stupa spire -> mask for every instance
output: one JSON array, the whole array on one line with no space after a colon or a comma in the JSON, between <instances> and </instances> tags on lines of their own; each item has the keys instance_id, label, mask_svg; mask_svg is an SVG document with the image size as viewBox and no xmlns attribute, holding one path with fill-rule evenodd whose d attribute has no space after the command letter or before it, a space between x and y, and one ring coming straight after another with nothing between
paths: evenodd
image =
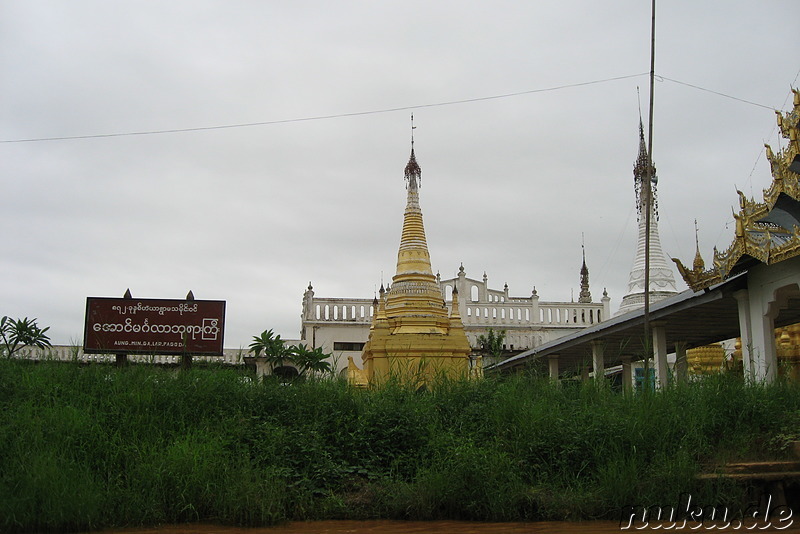
<instances>
[{"instance_id":1,"label":"stupa spire","mask_svg":"<svg viewBox=\"0 0 800 534\"><path fill-rule=\"evenodd\" d=\"M419 314L419 305L427 312L444 319L448 316L442 300L441 309L432 309L429 297L435 294L441 296L441 291L432 270L424 227L422 212L419 202L419 185L421 178L421 168L416 160L413 144L413 114L412 116L412 146L409 160L404 170L407 192L407 204L405 208L401 238L397 259L397 270L392 279L394 291L387 298L386 307L401 315L415 316Z\"/></svg>"},{"instance_id":2,"label":"stupa spire","mask_svg":"<svg viewBox=\"0 0 800 534\"><path fill-rule=\"evenodd\" d=\"M406 182L407 194L407 204L405 210L401 241L398 253L397 268L395 279L403 275L417 274L430 275L431 281L435 279L432 271L429 253L426 240L422 214L419 202L419 187L421 183L421 168L416 160L413 143L413 114L412 117L412 145L409 160L404 169L404 178Z\"/></svg>"},{"instance_id":3,"label":"stupa spire","mask_svg":"<svg viewBox=\"0 0 800 534\"><path fill-rule=\"evenodd\" d=\"M648 152L645 140L642 120L640 116L639 131L639 149L633 171L637 213L637 220L644 219L642 212L645 205L644 191L642 185L643 181L647 178L648 174L647 170L648 164ZM657 182L658 180L655 166L651 164L651 193L652 197L651 208L651 215L654 221L658 221L657 196Z\"/></svg>"},{"instance_id":4,"label":"stupa spire","mask_svg":"<svg viewBox=\"0 0 800 534\"><path fill-rule=\"evenodd\" d=\"M589 271L586 264L585 251L585 247L582 241L582 266L580 270L580 285L581 289L578 301L580 303L591 303L592 299L589 287Z\"/></svg>"},{"instance_id":5,"label":"stupa spire","mask_svg":"<svg viewBox=\"0 0 800 534\"><path fill-rule=\"evenodd\" d=\"M626 313L644 306L645 272L645 243L647 234L646 221L643 210L647 203L644 198L645 190L642 185L649 175L651 176L650 229L649 233L650 253L649 293L651 303L668 297L677 293L674 275L665 258L660 242L658 229L657 192L657 177L655 165L653 164L648 174L648 149L645 142L643 124L640 116L639 129L639 149L633 169L638 225L638 237L637 250L629 278L627 294L623 297L618 314Z\"/></svg>"}]
</instances>

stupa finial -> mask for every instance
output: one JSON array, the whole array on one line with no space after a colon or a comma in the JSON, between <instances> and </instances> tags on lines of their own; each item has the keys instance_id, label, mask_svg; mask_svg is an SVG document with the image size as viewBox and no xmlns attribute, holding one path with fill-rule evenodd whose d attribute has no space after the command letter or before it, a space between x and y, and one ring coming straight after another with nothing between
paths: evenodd
<instances>
[{"instance_id":1,"label":"stupa finial","mask_svg":"<svg viewBox=\"0 0 800 534\"><path fill-rule=\"evenodd\" d=\"M414 145L414 129L416 129L413 123L413 113L411 116L411 152L409 160L405 168L404 177L407 183L407 189L410 191L416 191L421 184L421 169L415 158Z\"/></svg>"}]
</instances>

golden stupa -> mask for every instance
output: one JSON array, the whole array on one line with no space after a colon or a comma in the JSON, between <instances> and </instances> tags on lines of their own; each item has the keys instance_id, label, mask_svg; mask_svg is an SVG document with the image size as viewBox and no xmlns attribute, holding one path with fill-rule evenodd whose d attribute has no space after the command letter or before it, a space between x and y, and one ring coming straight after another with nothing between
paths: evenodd
<instances>
[{"instance_id":1,"label":"golden stupa","mask_svg":"<svg viewBox=\"0 0 800 534\"><path fill-rule=\"evenodd\" d=\"M794 381L800 381L800 323L774 329L778 366L778 375L786 377ZM741 338L737 338L732 356L734 365L741 371L742 353Z\"/></svg>"},{"instance_id":2,"label":"golden stupa","mask_svg":"<svg viewBox=\"0 0 800 534\"><path fill-rule=\"evenodd\" d=\"M380 298L375 301L375 310L368 340L362 352L363 371L350 361L348 371L352 383L376 385L393 378L422 387L428 387L439 377L465 378L470 376L471 350L458 309L458 293L454 290L451 310L447 309L442 292L432 271L419 200L421 169L416 160L412 140L411 156L405 168L407 198L401 240L397 258L397 268L390 287L387 291L381 285Z\"/></svg>"},{"instance_id":3,"label":"golden stupa","mask_svg":"<svg viewBox=\"0 0 800 534\"><path fill-rule=\"evenodd\" d=\"M693 348L686 351L686 355L689 373L693 375L706 375L720 372L725 369L726 361L726 355L724 347L719 342L707 345Z\"/></svg>"}]
</instances>

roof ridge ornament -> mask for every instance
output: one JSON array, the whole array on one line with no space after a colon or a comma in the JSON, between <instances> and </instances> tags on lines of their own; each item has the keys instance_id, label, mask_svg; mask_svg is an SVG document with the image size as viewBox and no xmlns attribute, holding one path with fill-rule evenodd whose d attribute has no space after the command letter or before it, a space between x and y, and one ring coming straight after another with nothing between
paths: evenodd
<instances>
[{"instance_id":1,"label":"roof ridge ornament","mask_svg":"<svg viewBox=\"0 0 800 534\"><path fill-rule=\"evenodd\" d=\"M701 272L705 267L704 261L701 255L699 248L699 230L698 226L697 219L694 220L695 229L696 249L696 253L695 258L693 264L693 269L697 272Z\"/></svg>"}]
</instances>

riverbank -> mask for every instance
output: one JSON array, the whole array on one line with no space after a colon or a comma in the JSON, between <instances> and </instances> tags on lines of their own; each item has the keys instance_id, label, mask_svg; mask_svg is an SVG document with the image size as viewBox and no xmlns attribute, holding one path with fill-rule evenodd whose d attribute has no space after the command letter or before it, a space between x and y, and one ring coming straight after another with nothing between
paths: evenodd
<instances>
[{"instance_id":1,"label":"riverbank","mask_svg":"<svg viewBox=\"0 0 800 534\"><path fill-rule=\"evenodd\" d=\"M746 496L743 488L720 479L700 480L696 476L711 465L735 460L778 457L800 428L800 388L796 384L746 385L732 376L717 376L655 394L623 395L592 383L556 386L543 378L526 375L478 381L441 383L430 392L418 392L394 383L375 391L355 390L338 381L259 383L243 371L216 367L179 372L136 365L121 370L111 366L1 361L0 378L0 528L4 532L83 531L126 525L157 525L204 521L241 526L269 526L289 520L372 519L504 521L619 519L622 507L675 504L686 493L705 505L740 507Z\"/></svg>"},{"instance_id":2,"label":"riverbank","mask_svg":"<svg viewBox=\"0 0 800 534\"><path fill-rule=\"evenodd\" d=\"M626 532L643 532L664 530L663 525L654 524L644 528L641 524L625 529L621 529L620 523L615 521L559 522L521 522L493 523L454 521L408 521L375 520L371 521L320 521L294 522L281 526L262 528L244 528L202 524L180 525L171 525L158 527L104 531L100 534L427 534L431 533L464 534L618 534ZM726 527L718 523L711 529L711 524L690 523L686 525L679 523L676 528L670 528L670 532L701 532L708 531L722 533L748 532L746 526L733 525ZM777 524L770 526L763 525L757 526L759 532L776 532L795 533L800 532L800 527Z\"/></svg>"},{"instance_id":3,"label":"riverbank","mask_svg":"<svg viewBox=\"0 0 800 534\"><path fill-rule=\"evenodd\" d=\"M619 522L597 521L585 523L546 522L538 523L522 522L488 523L457 521L413 521L369 520L367 521L318 521L294 522L284 525L265 528L243 528L201 524L185 525L172 525L152 528L105 531L101 534L421 534L436 533L459 534L541 534L581 533L590 532L599 534L606 533L619 533Z\"/></svg>"}]
</instances>

